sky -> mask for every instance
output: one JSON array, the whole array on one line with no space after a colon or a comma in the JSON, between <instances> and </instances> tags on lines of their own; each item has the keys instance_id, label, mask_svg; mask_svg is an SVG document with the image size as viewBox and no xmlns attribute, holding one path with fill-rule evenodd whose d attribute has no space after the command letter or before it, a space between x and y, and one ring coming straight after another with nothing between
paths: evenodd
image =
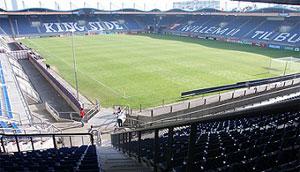
<instances>
[{"instance_id":1,"label":"sky","mask_svg":"<svg viewBox=\"0 0 300 172\"><path fill-rule=\"evenodd\" d=\"M60 10L67 10L80 8L84 7L89 8L97 8L99 5L99 9L110 10L115 10L125 8L134 8L142 10L151 10L153 9L168 10L173 8L173 2L184 1L191 1L189 0L14 0L17 2L19 9L30 8L40 7L41 6L45 8L53 9L57 9L57 4L59 4ZM247 6L252 6L255 4L257 4L257 7L261 8L270 6L270 4L257 3L241 2L237 2L229 0L221 0L221 9L224 9L231 10L238 7L243 8ZM0 8L6 9L6 5L8 10L12 10L12 5L11 0L0 0ZM72 2L72 5L69 3Z\"/></svg>"}]
</instances>

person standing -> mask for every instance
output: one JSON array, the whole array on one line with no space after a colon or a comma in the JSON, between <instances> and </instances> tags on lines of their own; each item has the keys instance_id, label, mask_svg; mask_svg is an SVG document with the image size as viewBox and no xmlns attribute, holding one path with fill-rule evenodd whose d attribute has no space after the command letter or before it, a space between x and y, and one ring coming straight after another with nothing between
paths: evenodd
<instances>
[{"instance_id":1,"label":"person standing","mask_svg":"<svg viewBox=\"0 0 300 172\"><path fill-rule=\"evenodd\" d=\"M84 123L83 119L85 115L84 109L81 107L80 110L80 114L82 127L84 127Z\"/></svg>"},{"instance_id":2,"label":"person standing","mask_svg":"<svg viewBox=\"0 0 300 172\"><path fill-rule=\"evenodd\" d=\"M48 64L46 64L46 69L49 70L50 69L50 65Z\"/></svg>"},{"instance_id":3,"label":"person standing","mask_svg":"<svg viewBox=\"0 0 300 172\"><path fill-rule=\"evenodd\" d=\"M121 117L122 113L121 112L117 114L117 119L118 127L122 127L122 118Z\"/></svg>"}]
</instances>

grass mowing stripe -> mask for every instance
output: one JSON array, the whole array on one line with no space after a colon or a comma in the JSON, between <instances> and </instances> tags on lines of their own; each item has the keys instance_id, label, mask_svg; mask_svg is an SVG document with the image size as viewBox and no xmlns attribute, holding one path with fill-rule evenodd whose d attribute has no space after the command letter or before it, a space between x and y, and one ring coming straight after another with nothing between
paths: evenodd
<instances>
[{"instance_id":1,"label":"grass mowing stripe","mask_svg":"<svg viewBox=\"0 0 300 172\"><path fill-rule=\"evenodd\" d=\"M78 72L82 73L82 74L96 82L102 86L103 86L108 89L113 93L117 95L118 96L122 96L122 94L114 90L110 87L99 81L95 79L81 70L77 69ZM39 47L37 48L45 52L49 55L60 60L62 62L68 66L69 66L69 68L73 69L73 64L70 64L61 58L57 57L57 56L50 53L49 50L46 49L36 44L31 41L30 41L34 46Z\"/></svg>"},{"instance_id":2,"label":"grass mowing stripe","mask_svg":"<svg viewBox=\"0 0 300 172\"><path fill-rule=\"evenodd\" d=\"M274 49L265 49L244 45L172 36L144 35L98 35L96 36L75 36L75 41L77 65L79 71L78 75L80 92L91 99L99 99L104 106L110 106L114 104L127 104L134 108L138 108L141 103L143 107L160 105L162 101L169 102L178 101L181 92L194 89L210 87L233 83L248 80L265 78L282 74L282 69L272 72L268 69L270 58L275 58L291 56L295 57L299 55L297 52L273 50ZM28 39L22 40L22 42L37 50L40 54L46 58L47 62L57 69L60 75L70 83L74 85L73 67L65 64L73 64L72 60L71 37L56 38L46 38ZM289 70L288 73L297 72L294 70Z\"/></svg>"}]
</instances>

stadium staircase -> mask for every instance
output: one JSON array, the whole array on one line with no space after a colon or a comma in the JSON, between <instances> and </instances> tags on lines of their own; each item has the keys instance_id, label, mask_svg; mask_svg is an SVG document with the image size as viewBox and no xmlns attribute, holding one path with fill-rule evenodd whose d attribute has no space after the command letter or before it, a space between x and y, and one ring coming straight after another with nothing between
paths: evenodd
<instances>
[{"instance_id":1,"label":"stadium staircase","mask_svg":"<svg viewBox=\"0 0 300 172\"><path fill-rule=\"evenodd\" d=\"M145 166L138 162L137 161L116 149L112 147L100 147L98 153L99 151L99 159L101 168L103 171L112 172L150 172L152 171L151 168Z\"/></svg>"}]
</instances>

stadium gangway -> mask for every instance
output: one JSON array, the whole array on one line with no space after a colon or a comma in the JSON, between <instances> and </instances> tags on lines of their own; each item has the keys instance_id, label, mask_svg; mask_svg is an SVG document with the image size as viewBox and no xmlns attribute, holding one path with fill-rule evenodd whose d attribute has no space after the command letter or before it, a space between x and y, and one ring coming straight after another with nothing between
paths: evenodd
<instances>
[{"instance_id":1,"label":"stadium gangway","mask_svg":"<svg viewBox=\"0 0 300 172\"><path fill-rule=\"evenodd\" d=\"M89 133L50 133L46 134L40 133L37 134L0 134L1 150L2 152L6 153L7 151L6 146L7 146L6 142L8 141L17 143L15 145L17 149L17 152L21 152L20 143L21 142L24 140L29 140L29 141L31 144L31 150L35 150L34 144L34 140L36 139L47 138L52 140L53 144L53 148L57 149L58 147L58 141L60 141L60 138L64 137L69 139L70 145L71 148L74 144L76 144L73 137L77 137L81 137L81 141L80 145L85 145L83 137L85 136L89 138L89 144L94 145L94 138L93 134Z\"/></svg>"},{"instance_id":2,"label":"stadium gangway","mask_svg":"<svg viewBox=\"0 0 300 172\"><path fill-rule=\"evenodd\" d=\"M228 90L244 88L249 87L257 86L265 84L273 83L291 79L299 78L300 76L300 75L298 72L297 74L293 74L282 76L269 78L263 79L255 80L240 82L233 84L221 86L214 87L201 89L198 89L190 91L183 92L181 93L181 97L185 98L183 97L195 96L197 95L210 93L224 91Z\"/></svg>"}]
</instances>

